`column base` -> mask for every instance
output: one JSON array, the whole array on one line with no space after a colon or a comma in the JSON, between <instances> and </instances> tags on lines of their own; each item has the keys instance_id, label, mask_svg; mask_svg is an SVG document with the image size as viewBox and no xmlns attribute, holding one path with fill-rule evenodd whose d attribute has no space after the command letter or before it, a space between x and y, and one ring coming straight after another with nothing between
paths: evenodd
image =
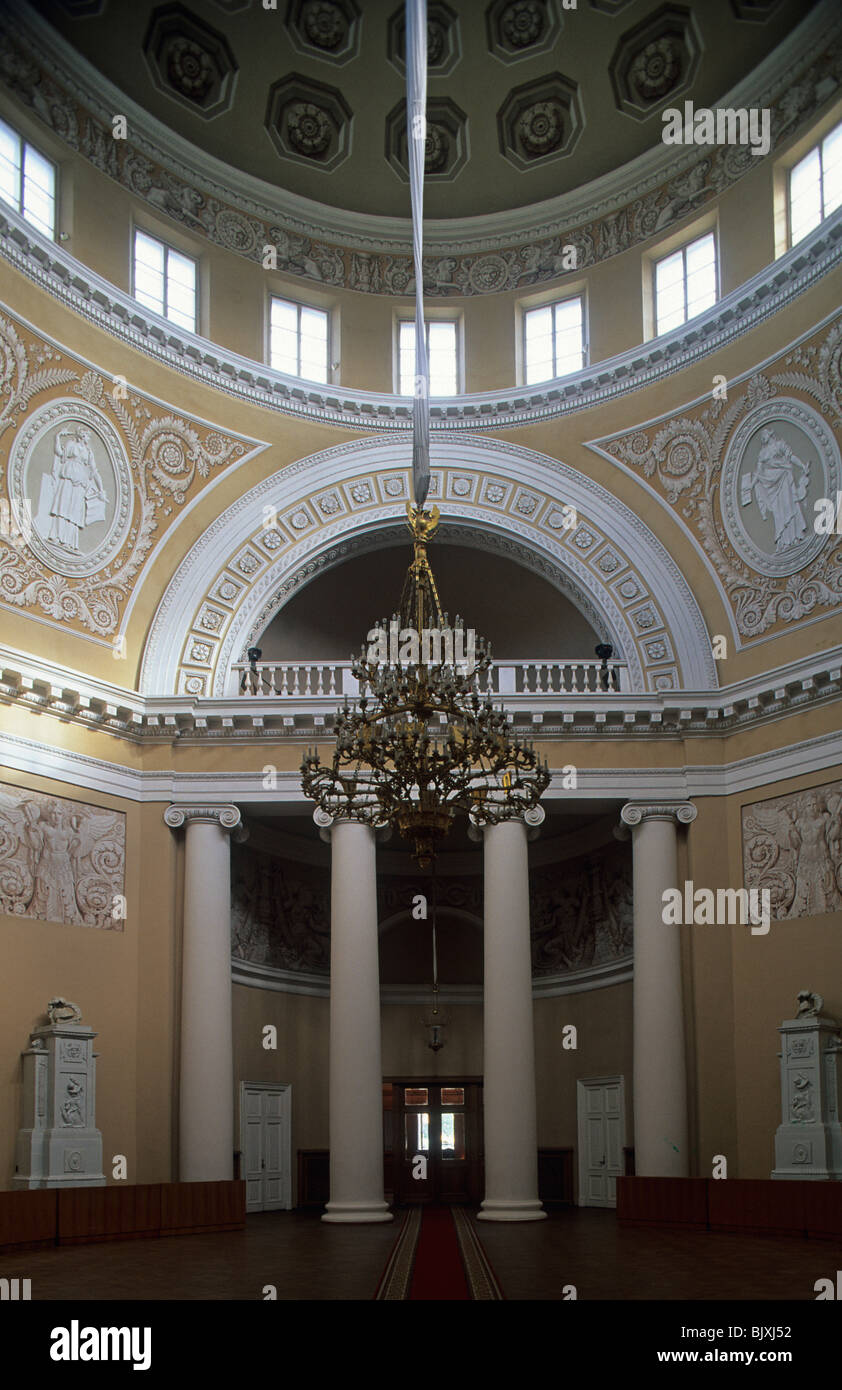
<instances>
[{"instance_id":1,"label":"column base","mask_svg":"<svg viewBox=\"0 0 842 1390\"><path fill-rule=\"evenodd\" d=\"M322 1222L347 1224L358 1223L389 1222L395 1217L384 1201L355 1203L329 1202L321 1218Z\"/></svg>"},{"instance_id":2,"label":"column base","mask_svg":"<svg viewBox=\"0 0 842 1390\"><path fill-rule=\"evenodd\" d=\"M477 1220L496 1221L534 1221L546 1219L547 1214L543 1209L539 1200L526 1199L521 1201L500 1201L485 1199L477 1216Z\"/></svg>"}]
</instances>

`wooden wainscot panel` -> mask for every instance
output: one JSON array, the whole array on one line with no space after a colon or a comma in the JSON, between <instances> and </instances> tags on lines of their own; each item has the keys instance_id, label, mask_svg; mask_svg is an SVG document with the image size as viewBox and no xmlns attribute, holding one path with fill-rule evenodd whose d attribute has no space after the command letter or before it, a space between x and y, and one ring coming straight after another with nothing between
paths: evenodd
<instances>
[{"instance_id":1,"label":"wooden wainscot panel","mask_svg":"<svg viewBox=\"0 0 842 1390\"><path fill-rule=\"evenodd\" d=\"M806 1191L812 1184L795 1181L763 1179L710 1179L709 1184L709 1221L712 1230L739 1231L768 1234L795 1235L807 1235Z\"/></svg>"},{"instance_id":2,"label":"wooden wainscot panel","mask_svg":"<svg viewBox=\"0 0 842 1390\"><path fill-rule=\"evenodd\" d=\"M245 1225L246 1184L242 1181L229 1181L167 1184L162 1186L161 1235L168 1235L242 1229Z\"/></svg>"},{"instance_id":3,"label":"wooden wainscot panel","mask_svg":"<svg viewBox=\"0 0 842 1390\"><path fill-rule=\"evenodd\" d=\"M55 1245L57 1218L57 1191L53 1189L0 1192L0 1252L13 1251L24 1249L35 1249Z\"/></svg>"},{"instance_id":4,"label":"wooden wainscot panel","mask_svg":"<svg viewBox=\"0 0 842 1390\"><path fill-rule=\"evenodd\" d=\"M58 1243L63 1245L155 1236L160 1234L161 1208L161 1184L101 1186L59 1189L57 1231Z\"/></svg>"},{"instance_id":5,"label":"wooden wainscot panel","mask_svg":"<svg viewBox=\"0 0 842 1390\"><path fill-rule=\"evenodd\" d=\"M824 1239L832 1239L842 1242L842 1181L822 1182L805 1183L804 1202L808 1237Z\"/></svg>"},{"instance_id":6,"label":"wooden wainscot panel","mask_svg":"<svg viewBox=\"0 0 842 1390\"><path fill-rule=\"evenodd\" d=\"M686 1226L706 1226L708 1221L707 1191L708 1181L702 1178L623 1177L617 1179L617 1214L620 1222L643 1224L666 1224Z\"/></svg>"},{"instance_id":7,"label":"wooden wainscot panel","mask_svg":"<svg viewBox=\"0 0 842 1390\"><path fill-rule=\"evenodd\" d=\"M573 1205L573 1160L574 1152L573 1148L538 1148L538 1196L543 1203L554 1205Z\"/></svg>"},{"instance_id":8,"label":"wooden wainscot panel","mask_svg":"<svg viewBox=\"0 0 842 1390\"><path fill-rule=\"evenodd\" d=\"M328 1202L330 1193L329 1164L329 1150L298 1150L298 1206L302 1208L313 1208L324 1207Z\"/></svg>"}]
</instances>

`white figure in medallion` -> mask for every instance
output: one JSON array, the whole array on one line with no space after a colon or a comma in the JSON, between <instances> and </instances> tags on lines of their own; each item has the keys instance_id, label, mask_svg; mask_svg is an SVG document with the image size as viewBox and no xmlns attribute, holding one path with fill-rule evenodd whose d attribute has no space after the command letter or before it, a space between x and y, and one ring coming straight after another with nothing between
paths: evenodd
<instances>
[{"instance_id":1,"label":"white figure in medallion","mask_svg":"<svg viewBox=\"0 0 842 1390\"><path fill-rule=\"evenodd\" d=\"M753 494L763 520L771 513L775 532L775 552L781 552L799 543L807 533L808 527L800 504L806 497L810 473L809 465L798 458L788 443L768 428L763 430L755 471L745 473L740 480L740 504L745 506L751 503Z\"/></svg>"},{"instance_id":2,"label":"white figure in medallion","mask_svg":"<svg viewBox=\"0 0 842 1390\"><path fill-rule=\"evenodd\" d=\"M106 517L107 494L97 469L91 443L91 432L80 426L60 430L55 440L52 473L43 477L39 502L38 527L48 540L74 553L80 552L80 536L85 527Z\"/></svg>"}]
</instances>

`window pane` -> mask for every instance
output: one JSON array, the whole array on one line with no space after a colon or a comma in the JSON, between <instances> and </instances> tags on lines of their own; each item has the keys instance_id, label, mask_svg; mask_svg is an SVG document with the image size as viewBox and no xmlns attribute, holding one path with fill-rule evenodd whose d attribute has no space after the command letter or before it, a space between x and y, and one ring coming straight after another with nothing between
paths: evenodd
<instances>
[{"instance_id":1,"label":"window pane","mask_svg":"<svg viewBox=\"0 0 842 1390\"><path fill-rule=\"evenodd\" d=\"M196 264L194 260L169 248L167 258L167 275L169 283L185 287L195 292L196 278Z\"/></svg>"},{"instance_id":2,"label":"window pane","mask_svg":"<svg viewBox=\"0 0 842 1390\"><path fill-rule=\"evenodd\" d=\"M525 335L527 347L539 338L548 340L552 332L552 306L527 311L524 316Z\"/></svg>"},{"instance_id":3,"label":"window pane","mask_svg":"<svg viewBox=\"0 0 842 1390\"><path fill-rule=\"evenodd\" d=\"M273 297L270 307L270 319L272 326L282 327L296 333L298 324L298 315L297 306L285 301Z\"/></svg>"},{"instance_id":4,"label":"window pane","mask_svg":"<svg viewBox=\"0 0 842 1390\"><path fill-rule=\"evenodd\" d=\"M302 337L309 338L321 343L327 343L327 314L321 311L301 306L301 327Z\"/></svg>"},{"instance_id":5,"label":"window pane","mask_svg":"<svg viewBox=\"0 0 842 1390\"><path fill-rule=\"evenodd\" d=\"M428 1103L428 1089L425 1087L409 1088L408 1086L405 1090L405 1105L422 1105L426 1106Z\"/></svg>"},{"instance_id":6,"label":"window pane","mask_svg":"<svg viewBox=\"0 0 842 1390\"><path fill-rule=\"evenodd\" d=\"M715 259L715 243L713 235L710 234L686 246L686 269L688 277L705 268L713 266Z\"/></svg>"},{"instance_id":7,"label":"window pane","mask_svg":"<svg viewBox=\"0 0 842 1390\"><path fill-rule=\"evenodd\" d=\"M31 146L25 145L24 161L25 179L30 181L52 198L55 190L55 170L53 164Z\"/></svg>"},{"instance_id":8,"label":"window pane","mask_svg":"<svg viewBox=\"0 0 842 1390\"><path fill-rule=\"evenodd\" d=\"M405 1114L405 1154L410 1155L429 1152L429 1114L424 1112Z\"/></svg>"},{"instance_id":9,"label":"window pane","mask_svg":"<svg viewBox=\"0 0 842 1390\"><path fill-rule=\"evenodd\" d=\"M463 1105L465 1101L465 1093L463 1087L441 1087L441 1102L442 1106L456 1106Z\"/></svg>"},{"instance_id":10,"label":"window pane","mask_svg":"<svg viewBox=\"0 0 842 1390\"><path fill-rule=\"evenodd\" d=\"M55 223L55 210L53 198L25 180L24 187L23 216L45 234L52 237L54 233Z\"/></svg>"},{"instance_id":11,"label":"window pane","mask_svg":"<svg viewBox=\"0 0 842 1390\"><path fill-rule=\"evenodd\" d=\"M835 128L824 140L822 148L823 205L824 216L828 216L842 204L842 125Z\"/></svg>"},{"instance_id":12,"label":"window pane","mask_svg":"<svg viewBox=\"0 0 842 1390\"><path fill-rule=\"evenodd\" d=\"M678 251L656 263L656 289L659 294L681 282L684 274L684 260L682 252Z\"/></svg>"},{"instance_id":13,"label":"window pane","mask_svg":"<svg viewBox=\"0 0 842 1390\"><path fill-rule=\"evenodd\" d=\"M792 169L790 175L790 212L791 238L794 245L821 222L821 162L818 148L813 150Z\"/></svg>"},{"instance_id":14,"label":"window pane","mask_svg":"<svg viewBox=\"0 0 842 1390\"><path fill-rule=\"evenodd\" d=\"M441 1156L444 1161L464 1160L466 1156L465 1141L465 1117L464 1112L441 1113Z\"/></svg>"}]
</instances>

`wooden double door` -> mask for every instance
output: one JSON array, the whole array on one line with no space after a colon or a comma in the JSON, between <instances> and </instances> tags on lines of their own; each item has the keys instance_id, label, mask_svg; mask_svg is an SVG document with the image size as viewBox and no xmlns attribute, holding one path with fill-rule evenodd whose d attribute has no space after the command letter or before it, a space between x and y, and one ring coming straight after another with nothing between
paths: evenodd
<instances>
[{"instance_id":1,"label":"wooden double door","mask_svg":"<svg viewBox=\"0 0 842 1390\"><path fill-rule=\"evenodd\" d=\"M397 1203L479 1203L483 1194L482 1123L482 1082L475 1079L455 1078L416 1079L395 1079L384 1085L384 1131L387 1153L387 1173L390 1166L394 1199Z\"/></svg>"}]
</instances>

